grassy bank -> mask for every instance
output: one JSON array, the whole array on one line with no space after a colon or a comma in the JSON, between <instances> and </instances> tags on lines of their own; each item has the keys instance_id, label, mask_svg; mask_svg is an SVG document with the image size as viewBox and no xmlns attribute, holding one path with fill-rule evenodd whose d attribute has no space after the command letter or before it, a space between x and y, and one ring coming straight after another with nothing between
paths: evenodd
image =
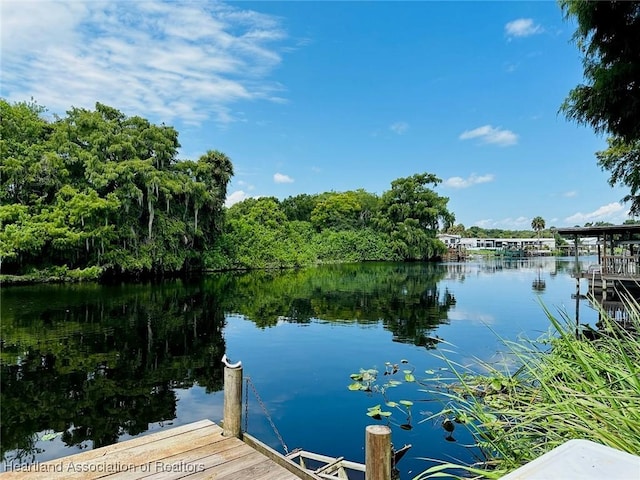
<instances>
[{"instance_id":1,"label":"grassy bank","mask_svg":"<svg viewBox=\"0 0 640 480\"><path fill-rule=\"evenodd\" d=\"M443 378L428 383L431 394L444 395L446 407L438 414L463 421L472 433L483 456L475 464L462 466L449 463L438 463L415 478L422 479L445 476L456 477L461 472L479 478L498 478L571 439L586 439L634 454L640 452L640 346L637 334L640 330L640 308L635 300L629 299L630 320L625 328L604 315L595 338L586 339L583 335L576 336L575 323L567 318L558 318L545 310L553 327L551 333L535 341L505 342L511 363L519 367L513 372L483 364L487 373L479 374L444 358L456 375L443 388Z\"/></svg>"},{"instance_id":2,"label":"grassy bank","mask_svg":"<svg viewBox=\"0 0 640 480\"><path fill-rule=\"evenodd\" d=\"M25 285L39 283L69 283L87 281L98 281L103 273L103 268L95 266L83 269L69 269L65 266L58 266L39 270L35 270L23 275L0 275L0 284L5 285Z\"/></svg>"}]
</instances>

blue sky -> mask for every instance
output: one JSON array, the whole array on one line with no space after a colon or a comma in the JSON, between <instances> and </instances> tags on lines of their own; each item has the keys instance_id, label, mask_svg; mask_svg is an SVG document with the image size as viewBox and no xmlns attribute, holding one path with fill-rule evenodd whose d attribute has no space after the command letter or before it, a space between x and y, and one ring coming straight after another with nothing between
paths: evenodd
<instances>
[{"instance_id":1,"label":"blue sky","mask_svg":"<svg viewBox=\"0 0 640 480\"><path fill-rule=\"evenodd\" d=\"M53 113L63 113L71 106L93 108L97 100L132 114L173 125L180 131L181 157L195 159L209 149L221 150L231 158L236 172L229 189L228 205L246 197L275 196L282 199L291 195L362 189L381 195L394 179L426 171L444 180L435 190L447 198L458 223L489 228L530 229L532 217L543 216L547 226L571 226L593 221L623 222L627 217L627 207L619 202L627 190L607 185L608 173L600 170L593 152L606 148L605 138L564 118L557 110L571 88L583 81L580 54L570 39L575 26L565 21L556 2L429 2L216 2L3 0L1 5L2 77L0 96L13 102L34 99Z\"/></svg>"}]
</instances>

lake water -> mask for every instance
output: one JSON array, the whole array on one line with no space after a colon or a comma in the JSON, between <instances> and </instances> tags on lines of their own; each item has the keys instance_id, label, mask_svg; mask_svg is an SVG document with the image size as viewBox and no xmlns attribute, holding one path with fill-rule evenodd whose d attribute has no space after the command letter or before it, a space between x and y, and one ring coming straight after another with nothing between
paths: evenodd
<instances>
[{"instance_id":1,"label":"lake water","mask_svg":"<svg viewBox=\"0 0 640 480\"><path fill-rule=\"evenodd\" d=\"M282 452L284 448L265 413L265 409L288 449L299 448L364 463L364 427L377 422L366 415L367 408L385 402L380 394L348 390L350 374L376 367L382 375L387 361L414 370L418 378L427 377L426 370L444 371L441 355L465 365L477 365L477 359L497 364L508 362L500 339L536 338L550 329L542 304L556 314L576 318L575 281L570 275L575 267L574 259L537 258L522 260L480 260L450 264L380 263L329 266L282 272L222 273L191 281L168 281L156 284L127 284L103 286L91 284L3 287L1 291L1 427L2 471L21 463L45 461L202 419L222 420L222 356L225 352L232 361L242 360L244 369L262 400L262 405L250 388L247 431ZM404 384L389 393L391 400L413 400L411 430L400 429L407 417L397 410L391 417L393 442L398 447L410 442L414 446L398 465L402 479L408 479L433 464L420 458L471 460L473 452L464 446L472 441L462 427L458 427L450 440L438 420L419 422L444 406L414 384ZM580 299L580 323L596 324L597 313ZM596 259L581 258L581 269Z\"/></svg>"}]
</instances>

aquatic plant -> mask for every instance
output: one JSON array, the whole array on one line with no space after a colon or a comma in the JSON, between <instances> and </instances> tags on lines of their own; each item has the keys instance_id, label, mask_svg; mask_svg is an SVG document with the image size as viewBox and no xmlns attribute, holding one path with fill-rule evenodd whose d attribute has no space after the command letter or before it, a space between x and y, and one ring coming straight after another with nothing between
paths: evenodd
<instances>
[{"instance_id":1,"label":"aquatic plant","mask_svg":"<svg viewBox=\"0 0 640 480\"><path fill-rule=\"evenodd\" d=\"M585 439L634 454L640 450L640 342L637 336L640 331L640 306L632 297L626 296L625 301L630 318L622 325L602 312L598 330L590 330L589 339L566 314L554 315L545 306L541 307L551 323L551 330L538 339L503 340L506 362L500 367L478 360L472 365L464 365L453 360L451 350L437 353L446 366L439 371L427 370L425 378L412 379L423 393L442 402L441 410L422 419L418 422L437 422L451 436L458 426L469 429L475 441L472 449L480 454L474 463L465 465L434 459L428 459L433 465L417 476L415 480L439 477L459 478L463 476L478 478L498 478L571 439ZM382 393L387 402L389 381L379 386L373 381L369 383L369 391ZM443 378L442 371L452 375Z\"/></svg>"},{"instance_id":2,"label":"aquatic plant","mask_svg":"<svg viewBox=\"0 0 640 480\"><path fill-rule=\"evenodd\" d=\"M482 478L498 478L571 439L586 439L634 454L640 451L640 346L636 333L640 324L640 309L633 299L626 298L630 318L625 326L603 314L596 338L586 339L575 327L575 323L563 314L559 319L543 306L553 330L538 340L521 342L502 341L519 366L515 372L510 373L483 363L486 373L480 375L442 355L443 360L455 374L455 386L442 390L442 382L425 392L441 394L447 399L447 409L470 419L465 425L471 431L484 457L472 465L460 465L439 461L419 475L416 480L446 476L457 478L457 473L448 473L453 469Z\"/></svg>"}]
</instances>

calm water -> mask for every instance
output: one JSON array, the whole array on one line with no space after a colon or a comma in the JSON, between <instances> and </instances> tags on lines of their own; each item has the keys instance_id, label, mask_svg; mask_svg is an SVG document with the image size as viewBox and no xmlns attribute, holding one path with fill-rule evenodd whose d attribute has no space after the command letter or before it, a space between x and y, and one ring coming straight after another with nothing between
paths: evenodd
<instances>
[{"instance_id":1,"label":"calm water","mask_svg":"<svg viewBox=\"0 0 640 480\"><path fill-rule=\"evenodd\" d=\"M298 448L364 462L364 426L376 422L365 415L368 407L385 402L381 395L349 391L350 375L364 368L385 369L385 363L406 360L419 379L427 376L426 369L439 371L445 364L438 356L444 354L455 361L472 366L477 358L495 363L506 362L498 336L515 341L522 335L534 339L550 328L540 302L556 313L563 311L575 319L575 281L569 276L575 264L572 259L539 258L520 261L482 261L442 265L381 263L333 266L285 272L212 275L193 282L171 281L153 285L54 285L1 288L1 429L2 471L20 462L44 461L205 418L218 421L222 418L222 354L243 362L245 376L249 376L288 449ZM397 427L407 419L398 411L392 415L394 445L414 444L399 465L403 479L411 478L431 464L417 457L469 460L473 454L463 446L471 441L461 427L448 440L438 421L418 422L443 406L414 385L402 385L389 394L392 400L413 400L411 431ZM249 396L248 431L280 451L285 450L252 392ZM597 313L581 300L580 322L595 325Z\"/></svg>"}]
</instances>

